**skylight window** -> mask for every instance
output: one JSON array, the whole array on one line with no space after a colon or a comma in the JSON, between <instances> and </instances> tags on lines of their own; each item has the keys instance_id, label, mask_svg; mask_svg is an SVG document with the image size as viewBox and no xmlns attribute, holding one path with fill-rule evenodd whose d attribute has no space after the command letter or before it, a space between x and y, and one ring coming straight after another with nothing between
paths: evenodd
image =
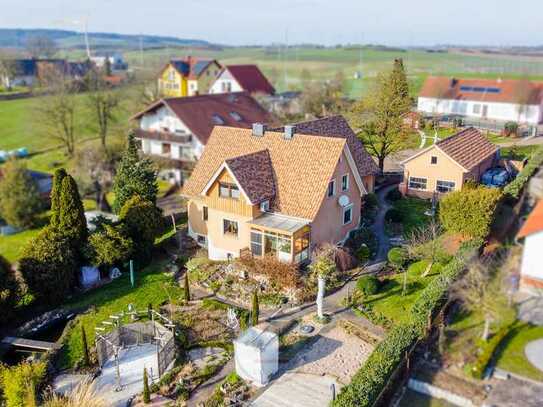
<instances>
[{"instance_id":1,"label":"skylight window","mask_svg":"<svg viewBox=\"0 0 543 407\"><path fill-rule=\"evenodd\" d=\"M212 120L215 124L222 125L226 122L224 120L220 115L216 114L213 114L212 119Z\"/></svg>"},{"instance_id":2,"label":"skylight window","mask_svg":"<svg viewBox=\"0 0 543 407\"><path fill-rule=\"evenodd\" d=\"M235 121L240 122L242 121L242 116L237 112L234 111L230 112L230 115Z\"/></svg>"}]
</instances>

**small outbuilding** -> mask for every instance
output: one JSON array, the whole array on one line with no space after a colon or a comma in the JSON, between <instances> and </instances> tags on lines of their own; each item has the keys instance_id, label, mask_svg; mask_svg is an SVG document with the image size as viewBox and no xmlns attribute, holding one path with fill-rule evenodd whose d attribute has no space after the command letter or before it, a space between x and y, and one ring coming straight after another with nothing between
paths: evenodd
<instances>
[{"instance_id":1,"label":"small outbuilding","mask_svg":"<svg viewBox=\"0 0 543 407\"><path fill-rule=\"evenodd\" d=\"M239 338L234 341L235 363L236 373L245 380L251 381L255 386L264 386L269 382L271 378L278 370L279 342L277 334L257 326L250 328L241 334Z\"/></svg>"}]
</instances>

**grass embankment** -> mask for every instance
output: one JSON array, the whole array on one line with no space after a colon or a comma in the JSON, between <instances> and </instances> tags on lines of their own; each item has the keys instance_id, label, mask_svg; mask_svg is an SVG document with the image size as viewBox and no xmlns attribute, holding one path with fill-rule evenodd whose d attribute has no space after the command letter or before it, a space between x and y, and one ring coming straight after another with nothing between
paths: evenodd
<instances>
[{"instance_id":1,"label":"grass embankment","mask_svg":"<svg viewBox=\"0 0 543 407\"><path fill-rule=\"evenodd\" d=\"M532 341L543 338L543 326L535 326L521 321L517 321L497 348L493 356L494 363L497 367L534 380L543 381L543 372L538 369L530 363L525 354L525 346ZM481 337L484 327L484 319L481 313L460 311L456 313L452 322L447 329L449 339L447 353L454 363L474 357L475 350L481 342ZM493 335L501 328L497 326L491 326L491 334Z\"/></svg>"},{"instance_id":2,"label":"grass embankment","mask_svg":"<svg viewBox=\"0 0 543 407\"><path fill-rule=\"evenodd\" d=\"M441 271L442 265L438 264L434 264L429 274L423 277L423 274L428 266L428 262L422 260L409 265L407 272L407 287L405 295L402 296L404 280L404 273L399 273L388 276L378 293L364 299L363 303L370 306L374 313L382 315L390 322L395 324L409 320L410 315L410 311L414 302L421 292Z\"/></svg>"},{"instance_id":3,"label":"grass embankment","mask_svg":"<svg viewBox=\"0 0 543 407\"><path fill-rule=\"evenodd\" d=\"M108 316L128 310L128 305L132 304L136 310L146 310L150 303L156 310L163 302L170 301L175 302L183 298L183 289L179 287L171 276L165 273L166 260L160 260L136 273L136 286L132 289L129 279L129 273L123 273L122 277L105 286L98 288L75 298L65 304L64 308L73 310L88 309L86 313L79 315L76 320L76 325L68 333L62 349L59 361L60 368L68 368L74 366L82 357L81 329L80 324L84 326L89 344L94 343L95 335L95 327L100 325L102 321L110 320Z\"/></svg>"}]
</instances>

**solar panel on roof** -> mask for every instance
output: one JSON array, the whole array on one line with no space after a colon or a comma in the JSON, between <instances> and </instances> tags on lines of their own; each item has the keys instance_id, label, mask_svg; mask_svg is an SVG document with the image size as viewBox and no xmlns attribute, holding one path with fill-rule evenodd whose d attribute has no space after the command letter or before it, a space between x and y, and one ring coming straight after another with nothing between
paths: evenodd
<instances>
[{"instance_id":1,"label":"solar panel on roof","mask_svg":"<svg viewBox=\"0 0 543 407\"><path fill-rule=\"evenodd\" d=\"M460 89L462 91L468 92L473 91L473 87L469 86L461 86Z\"/></svg>"}]
</instances>

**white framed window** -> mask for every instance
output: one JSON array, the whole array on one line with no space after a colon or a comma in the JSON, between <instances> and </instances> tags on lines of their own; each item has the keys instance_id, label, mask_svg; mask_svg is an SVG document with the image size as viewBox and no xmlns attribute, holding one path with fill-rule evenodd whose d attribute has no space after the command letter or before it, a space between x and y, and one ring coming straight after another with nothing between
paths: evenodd
<instances>
[{"instance_id":1,"label":"white framed window","mask_svg":"<svg viewBox=\"0 0 543 407\"><path fill-rule=\"evenodd\" d=\"M431 156L431 165L437 165L438 161L438 157L436 156Z\"/></svg>"},{"instance_id":2,"label":"white framed window","mask_svg":"<svg viewBox=\"0 0 543 407\"><path fill-rule=\"evenodd\" d=\"M426 190L427 188L427 179L425 178L410 177L409 180L409 188L411 189Z\"/></svg>"},{"instance_id":3,"label":"white framed window","mask_svg":"<svg viewBox=\"0 0 543 407\"><path fill-rule=\"evenodd\" d=\"M343 222L343 226L352 222L352 211L353 207L352 204L344 208L343 209L343 216L342 218Z\"/></svg>"},{"instance_id":4,"label":"white framed window","mask_svg":"<svg viewBox=\"0 0 543 407\"><path fill-rule=\"evenodd\" d=\"M208 212L208 208L207 206L203 206L203 221L208 221L209 216Z\"/></svg>"},{"instance_id":5,"label":"white framed window","mask_svg":"<svg viewBox=\"0 0 543 407\"><path fill-rule=\"evenodd\" d=\"M239 229L238 228L238 223L239 222L226 219L223 219L223 234L228 235L235 237L237 237Z\"/></svg>"},{"instance_id":6,"label":"white framed window","mask_svg":"<svg viewBox=\"0 0 543 407\"><path fill-rule=\"evenodd\" d=\"M436 186L436 190L437 192L446 193L454 190L455 188L455 182L447 181L437 180Z\"/></svg>"},{"instance_id":7,"label":"white framed window","mask_svg":"<svg viewBox=\"0 0 543 407\"><path fill-rule=\"evenodd\" d=\"M472 110L473 114L480 114L481 112L481 104L474 104Z\"/></svg>"},{"instance_id":8,"label":"white framed window","mask_svg":"<svg viewBox=\"0 0 543 407\"><path fill-rule=\"evenodd\" d=\"M349 174L346 174L342 176L342 191L347 191L349 188Z\"/></svg>"},{"instance_id":9,"label":"white framed window","mask_svg":"<svg viewBox=\"0 0 543 407\"><path fill-rule=\"evenodd\" d=\"M334 196L335 194L335 180L331 180L328 185L327 196L330 197Z\"/></svg>"},{"instance_id":10,"label":"white framed window","mask_svg":"<svg viewBox=\"0 0 543 407\"><path fill-rule=\"evenodd\" d=\"M262 235L261 231L255 230L251 230L251 253L256 256L262 256L263 252Z\"/></svg>"},{"instance_id":11,"label":"white framed window","mask_svg":"<svg viewBox=\"0 0 543 407\"><path fill-rule=\"evenodd\" d=\"M219 197L224 198L239 199L240 195L240 193L239 188L235 185L227 183L224 183L220 182L219 185Z\"/></svg>"}]
</instances>

